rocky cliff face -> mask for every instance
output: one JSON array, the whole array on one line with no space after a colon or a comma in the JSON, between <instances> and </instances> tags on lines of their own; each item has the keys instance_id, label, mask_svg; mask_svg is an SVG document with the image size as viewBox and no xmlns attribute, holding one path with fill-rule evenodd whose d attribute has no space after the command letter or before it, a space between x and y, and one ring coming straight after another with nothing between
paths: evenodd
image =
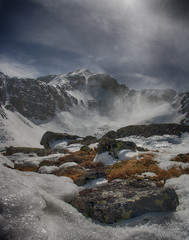
<instances>
[{"instance_id":1,"label":"rocky cliff face","mask_svg":"<svg viewBox=\"0 0 189 240\"><path fill-rule=\"evenodd\" d=\"M0 78L0 98L1 104L5 105L8 108L17 111L26 117L41 120L46 120L56 115L56 111L69 111L74 106L83 107L87 110L95 110L103 112L106 108L106 112L116 96L120 97L125 94L128 90L126 86L118 84L116 80L107 75L101 74L96 75L87 70L83 71L85 72L80 71L58 76L52 75L36 78L38 79L16 78L10 78L1 73Z\"/></svg>"},{"instance_id":2,"label":"rocky cliff face","mask_svg":"<svg viewBox=\"0 0 189 240\"><path fill-rule=\"evenodd\" d=\"M181 122L188 125L189 111L189 93L179 94L173 90L132 90L123 85L118 83L117 80L106 74L97 74L93 73L88 70L78 70L67 74L42 76L36 79L20 78L11 78L0 72L0 104L7 109L18 112L25 117L36 123L36 121L46 129L53 131L65 131L76 134L82 135L81 131L86 133L86 129L92 129L85 134L95 134L97 128L102 129L99 131L107 131L129 125L134 124ZM75 132L72 131L75 126ZM80 132L76 131L81 128ZM60 127L56 128L57 124Z\"/></svg>"},{"instance_id":3,"label":"rocky cliff face","mask_svg":"<svg viewBox=\"0 0 189 240\"><path fill-rule=\"evenodd\" d=\"M179 110L180 113L184 115L184 117L182 119L181 123L189 125L189 92L186 92L182 98L181 101L181 106Z\"/></svg>"}]
</instances>

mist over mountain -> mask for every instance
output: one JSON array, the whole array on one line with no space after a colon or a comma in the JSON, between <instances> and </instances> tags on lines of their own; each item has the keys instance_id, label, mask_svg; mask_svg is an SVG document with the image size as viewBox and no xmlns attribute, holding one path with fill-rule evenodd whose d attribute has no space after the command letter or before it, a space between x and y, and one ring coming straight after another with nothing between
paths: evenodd
<instances>
[{"instance_id":1,"label":"mist over mountain","mask_svg":"<svg viewBox=\"0 0 189 240\"><path fill-rule=\"evenodd\" d=\"M67 74L43 76L36 79L26 78L11 78L1 73L0 80L1 126L1 141L4 142L8 141L6 137L7 134L9 141L12 135L12 142L17 141L17 132L22 131L22 134L28 131L33 132L33 137L35 137L34 131L40 139L41 134L48 130L59 132L65 132L82 136L91 135L100 136L110 130L115 130L124 126L136 124L163 123L177 123L188 124L189 120L189 93L179 93L170 89L155 89L133 90L122 84L108 74L94 73L86 69L80 69ZM14 123L10 123L12 117L16 117L19 127L21 122L27 129L14 127Z\"/></svg>"}]
</instances>

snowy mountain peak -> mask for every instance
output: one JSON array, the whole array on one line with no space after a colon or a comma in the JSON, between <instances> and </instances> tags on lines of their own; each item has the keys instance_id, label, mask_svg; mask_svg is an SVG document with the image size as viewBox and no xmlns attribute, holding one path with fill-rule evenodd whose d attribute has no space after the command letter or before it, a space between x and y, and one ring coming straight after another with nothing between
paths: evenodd
<instances>
[{"instance_id":1,"label":"snowy mountain peak","mask_svg":"<svg viewBox=\"0 0 189 240\"><path fill-rule=\"evenodd\" d=\"M68 73L67 76L72 76L76 75L88 77L92 75L93 75L95 74L88 69L78 69L78 70Z\"/></svg>"},{"instance_id":2,"label":"snowy mountain peak","mask_svg":"<svg viewBox=\"0 0 189 240\"><path fill-rule=\"evenodd\" d=\"M4 78L8 77L1 72L0 73L0 79L6 79Z\"/></svg>"}]
</instances>

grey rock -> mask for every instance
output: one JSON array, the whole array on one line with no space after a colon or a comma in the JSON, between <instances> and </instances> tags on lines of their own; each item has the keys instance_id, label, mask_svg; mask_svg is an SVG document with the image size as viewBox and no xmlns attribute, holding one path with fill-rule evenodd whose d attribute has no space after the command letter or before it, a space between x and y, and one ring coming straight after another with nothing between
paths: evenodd
<instances>
[{"instance_id":1,"label":"grey rock","mask_svg":"<svg viewBox=\"0 0 189 240\"><path fill-rule=\"evenodd\" d=\"M112 223L131 218L150 212L167 212L175 210L179 203L177 195L174 189L170 188L158 187L152 182L132 180L122 180L109 183L108 185L92 189L87 189L80 192L79 196L74 199L71 203L74 207L78 209L83 215L94 219L99 221L103 223Z\"/></svg>"},{"instance_id":2,"label":"grey rock","mask_svg":"<svg viewBox=\"0 0 189 240\"><path fill-rule=\"evenodd\" d=\"M72 135L65 133L57 133L49 131L47 131L42 137L40 144L44 146L46 148L50 148L50 143L54 142L53 141L62 140L69 141L67 142L76 140L80 137L76 135Z\"/></svg>"},{"instance_id":3,"label":"grey rock","mask_svg":"<svg viewBox=\"0 0 189 240\"><path fill-rule=\"evenodd\" d=\"M68 144L68 145L77 143L81 143L80 144L88 146L88 145L98 142L98 139L96 137L92 136L88 135L90 136L83 137L85 138L80 138L76 140L71 140Z\"/></svg>"}]
</instances>

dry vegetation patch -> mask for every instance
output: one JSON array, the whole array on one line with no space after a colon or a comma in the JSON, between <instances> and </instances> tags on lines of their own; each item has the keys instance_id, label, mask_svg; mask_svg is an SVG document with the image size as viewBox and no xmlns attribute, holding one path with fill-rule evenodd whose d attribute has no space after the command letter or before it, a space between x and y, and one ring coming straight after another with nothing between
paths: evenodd
<instances>
[{"instance_id":1,"label":"dry vegetation patch","mask_svg":"<svg viewBox=\"0 0 189 240\"><path fill-rule=\"evenodd\" d=\"M95 149L91 149L88 151L81 151L73 152L68 155L66 155L62 157L59 158L57 166L58 165L60 165L67 162L76 162L78 164L82 164L80 163L84 164L84 162L92 162L95 156L96 156L97 150Z\"/></svg>"},{"instance_id":2,"label":"dry vegetation patch","mask_svg":"<svg viewBox=\"0 0 189 240\"><path fill-rule=\"evenodd\" d=\"M133 158L131 160L127 161L122 161L114 164L114 165L107 167L106 172L106 178L110 181L114 180L115 179L131 179L135 178L136 179L141 178L140 174L147 172L152 172L156 174L156 176L150 177L149 178L156 181L161 181L162 179L165 183L165 180L170 179L168 178L178 177L183 174L189 174L189 168L173 167L167 170L162 169L157 165L157 161L154 160L154 155L151 153L146 153L148 154L144 154L140 155L139 159Z\"/></svg>"},{"instance_id":3,"label":"dry vegetation patch","mask_svg":"<svg viewBox=\"0 0 189 240\"><path fill-rule=\"evenodd\" d=\"M173 161L185 163L189 163L189 153L185 154L180 154L175 157L176 158L171 159L171 161Z\"/></svg>"},{"instance_id":4,"label":"dry vegetation patch","mask_svg":"<svg viewBox=\"0 0 189 240\"><path fill-rule=\"evenodd\" d=\"M55 173L56 176L65 176L70 178L75 182L79 180L77 179L79 179L84 175L88 172L87 171L81 167L77 166L73 166L75 167L69 167L65 169L62 169Z\"/></svg>"},{"instance_id":5,"label":"dry vegetation patch","mask_svg":"<svg viewBox=\"0 0 189 240\"><path fill-rule=\"evenodd\" d=\"M21 171L28 171L37 172L39 168L40 167L34 166L25 166L22 164L15 164L14 170L15 169Z\"/></svg>"}]
</instances>

